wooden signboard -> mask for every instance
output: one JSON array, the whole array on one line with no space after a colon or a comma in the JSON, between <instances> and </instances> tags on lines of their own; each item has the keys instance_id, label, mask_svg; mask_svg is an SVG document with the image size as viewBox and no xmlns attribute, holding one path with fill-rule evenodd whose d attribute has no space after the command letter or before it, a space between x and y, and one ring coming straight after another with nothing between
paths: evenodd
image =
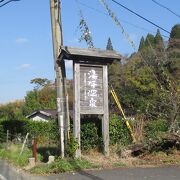
<instances>
[{"instance_id":1,"label":"wooden signboard","mask_svg":"<svg viewBox=\"0 0 180 180\"><path fill-rule=\"evenodd\" d=\"M104 100L103 87L103 66L94 66L84 65L80 65L80 113L83 114L102 114L104 113L103 104Z\"/></svg>"},{"instance_id":2,"label":"wooden signboard","mask_svg":"<svg viewBox=\"0 0 180 180\"><path fill-rule=\"evenodd\" d=\"M76 157L80 157L81 155L80 126L80 118L81 114L101 114L103 115L102 122L102 133L104 145L104 152L107 156L109 153L109 120L108 99L108 88L107 69L107 65L97 64L99 65L91 64L92 63L85 64L74 62L74 117L73 121L74 131L74 136L77 140L79 147L76 152Z\"/></svg>"}]
</instances>

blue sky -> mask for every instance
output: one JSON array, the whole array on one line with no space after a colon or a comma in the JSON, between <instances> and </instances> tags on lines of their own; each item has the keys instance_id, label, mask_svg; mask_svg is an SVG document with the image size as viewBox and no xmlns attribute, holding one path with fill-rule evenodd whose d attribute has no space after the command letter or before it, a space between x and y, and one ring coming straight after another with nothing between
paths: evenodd
<instances>
[{"instance_id":1,"label":"blue sky","mask_svg":"<svg viewBox=\"0 0 180 180\"><path fill-rule=\"evenodd\" d=\"M19 99L23 99L27 91L32 90L33 86L30 84L30 80L37 77L46 78L54 81L54 70L51 31L49 0L23 0L16 2L12 2L5 6L0 8L0 104ZM81 9L88 25L90 29L95 47L105 49L106 47L108 37L110 37L115 50L124 55L132 53L133 49L109 16L107 16L105 9L98 0L78 0L86 5L83 5L75 0L62 0L62 15L63 37L64 45L76 47L87 47L84 42L79 43L78 40L80 38L81 34L78 28L80 18L79 15L79 9ZM151 0L116 0L124 5L140 14L169 31L176 24L180 22L180 18L179 18L168 11L160 7ZM110 7L119 19L125 30L138 47L140 38L148 33L156 34L157 28L141 19L115 4L110 0L106 0ZM166 6L175 12L179 14L180 6L180 0L155 0L158 2ZM67 63L67 77L72 79L72 72L71 63ZM161 35L170 36L165 32L161 31ZM167 36L164 40L168 40Z\"/></svg>"}]
</instances>

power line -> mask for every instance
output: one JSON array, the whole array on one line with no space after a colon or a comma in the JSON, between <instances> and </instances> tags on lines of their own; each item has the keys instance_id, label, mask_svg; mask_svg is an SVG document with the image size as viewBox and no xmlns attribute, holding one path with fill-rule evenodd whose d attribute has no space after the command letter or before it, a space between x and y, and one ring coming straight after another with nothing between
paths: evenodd
<instances>
[{"instance_id":1,"label":"power line","mask_svg":"<svg viewBox=\"0 0 180 180\"><path fill-rule=\"evenodd\" d=\"M171 33L160 26L154 23L141 15L140 15L137 13L131 10L125 6L114 0L112 0L114 3L120 6L134 14L144 20L155 26L169 34Z\"/></svg>"},{"instance_id":2,"label":"power line","mask_svg":"<svg viewBox=\"0 0 180 180\"><path fill-rule=\"evenodd\" d=\"M105 0L100 0L103 5L107 11L109 15L113 20L117 26L121 29L122 33L130 44L134 50L135 52L136 50L136 46L133 40L130 39L132 38L130 38L128 33L125 31L124 27L123 27L118 19L115 14L114 14L106 3ZM162 90L162 85L160 81L159 82L158 78L152 69L143 57L141 52L139 52L139 55L143 63L148 67L148 71L152 74L157 82L157 83L160 87Z\"/></svg>"},{"instance_id":3,"label":"power line","mask_svg":"<svg viewBox=\"0 0 180 180\"><path fill-rule=\"evenodd\" d=\"M179 15L173 11L169 8L165 6L154 0L151 1L163 8L167 10L179 18L180 18L180 15Z\"/></svg>"},{"instance_id":4,"label":"power line","mask_svg":"<svg viewBox=\"0 0 180 180\"><path fill-rule=\"evenodd\" d=\"M157 33L150 30L140 26L134 24L128 21L124 20L121 19L121 21L138 29L140 29L144 31L148 32ZM90 9L94 11L95 12L108 16L110 16L108 14L101 11L97 9L86 4L82 2L78 1L78 3L85 7ZM169 37L165 35L161 35L164 36L162 37L169 38Z\"/></svg>"},{"instance_id":5,"label":"power line","mask_svg":"<svg viewBox=\"0 0 180 180\"><path fill-rule=\"evenodd\" d=\"M10 3L10 2L21 1L19 0L10 0L6 2L3 1L5 0L1 0L0 3L5 2L1 5L0 6L1 7L2 7Z\"/></svg>"}]
</instances>

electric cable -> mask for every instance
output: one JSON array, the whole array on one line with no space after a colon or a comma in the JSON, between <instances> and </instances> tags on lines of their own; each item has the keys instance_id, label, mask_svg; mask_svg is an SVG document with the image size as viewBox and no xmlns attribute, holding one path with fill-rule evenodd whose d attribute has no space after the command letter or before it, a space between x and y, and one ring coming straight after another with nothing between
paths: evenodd
<instances>
[{"instance_id":1,"label":"electric cable","mask_svg":"<svg viewBox=\"0 0 180 180\"><path fill-rule=\"evenodd\" d=\"M165 6L162 4L161 4L158 2L154 0L151 1L163 8L167 10L179 18L180 18L180 15L179 15L173 11L169 8Z\"/></svg>"},{"instance_id":2,"label":"electric cable","mask_svg":"<svg viewBox=\"0 0 180 180\"><path fill-rule=\"evenodd\" d=\"M118 5L122 7L132 13L144 20L149 23L157 27L167 33L169 34L171 33L160 26L151 21L139 14L133 11L120 3L115 0L113 0L111 1Z\"/></svg>"},{"instance_id":3,"label":"electric cable","mask_svg":"<svg viewBox=\"0 0 180 180\"><path fill-rule=\"evenodd\" d=\"M5 0L1 0L0 3L3 2L5 2L1 5L0 6L1 7L2 7L10 3L10 2L14 2L19 1L21 0L10 0L6 2L3 1Z\"/></svg>"},{"instance_id":4,"label":"electric cable","mask_svg":"<svg viewBox=\"0 0 180 180\"><path fill-rule=\"evenodd\" d=\"M150 30L140 26L134 24L128 21L124 20L121 19L121 21L138 29L140 29L144 31L148 32L157 33ZM78 1L78 3L85 7L90 9L93 10L93 11L98 13L101 14L108 16L110 16L108 14L101 11L97 9L92 7L93 6L86 5L85 3ZM169 38L169 37L165 35L161 35L164 36L162 37Z\"/></svg>"}]
</instances>

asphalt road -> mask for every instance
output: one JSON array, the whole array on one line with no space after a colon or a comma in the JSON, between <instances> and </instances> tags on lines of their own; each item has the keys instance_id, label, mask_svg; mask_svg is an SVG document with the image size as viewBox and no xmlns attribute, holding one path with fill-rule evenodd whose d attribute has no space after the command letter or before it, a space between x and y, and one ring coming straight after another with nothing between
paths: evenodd
<instances>
[{"instance_id":1,"label":"asphalt road","mask_svg":"<svg viewBox=\"0 0 180 180\"><path fill-rule=\"evenodd\" d=\"M180 180L180 167L168 167L148 168L124 168L100 170L95 170L83 171L72 173L64 173L55 175L47 176L33 176L25 173L10 166L6 163L5 162L0 160L0 180Z\"/></svg>"}]
</instances>

